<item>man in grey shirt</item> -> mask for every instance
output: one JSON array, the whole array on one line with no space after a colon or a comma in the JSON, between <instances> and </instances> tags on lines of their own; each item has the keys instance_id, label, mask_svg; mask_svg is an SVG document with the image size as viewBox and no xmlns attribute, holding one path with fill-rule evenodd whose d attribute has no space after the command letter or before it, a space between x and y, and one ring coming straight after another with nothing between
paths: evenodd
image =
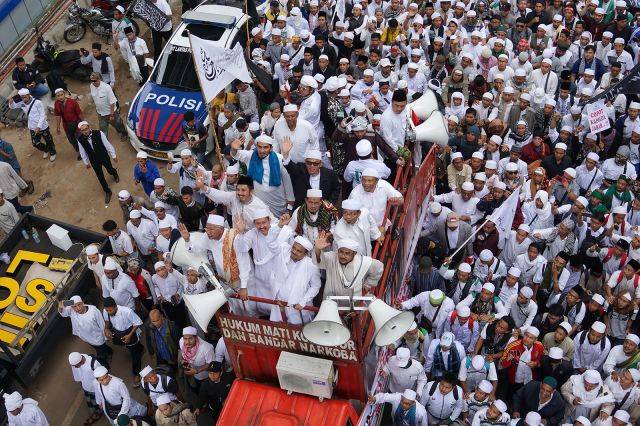
<instances>
[{"instance_id":1,"label":"man in grey shirt","mask_svg":"<svg viewBox=\"0 0 640 426\"><path fill-rule=\"evenodd\" d=\"M99 73L101 76L103 81L113 87L116 82L112 58L101 50L102 46L101 43L96 42L92 44L92 49L91 53L83 49L82 50L83 54L80 59L84 65L91 64L93 72Z\"/></svg>"},{"instance_id":2,"label":"man in grey shirt","mask_svg":"<svg viewBox=\"0 0 640 426\"><path fill-rule=\"evenodd\" d=\"M5 198L2 189L0 189L0 228L5 234L9 234L15 226L20 220L20 216L13 205L5 200Z\"/></svg>"}]
</instances>

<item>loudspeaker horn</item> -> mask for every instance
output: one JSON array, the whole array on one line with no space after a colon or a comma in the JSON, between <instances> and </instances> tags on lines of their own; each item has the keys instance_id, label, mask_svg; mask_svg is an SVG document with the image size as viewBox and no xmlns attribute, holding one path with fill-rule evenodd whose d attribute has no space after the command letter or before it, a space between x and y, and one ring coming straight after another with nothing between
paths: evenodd
<instances>
[{"instance_id":1,"label":"loudspeaker horn","mask_svg":"<svg viewBox=\"0 0 640 426\"><path fill-rule=\"evenodd\" d=\"M409 121L414 131L418 142L426 141L435 143L442 147L448 145L449 137L448 125L446 120L442 114L438 111L434 111L427 120L415 127L412 120Z\"/></svg>"},{"instance_id":2,"label":"loudspeaker horn","mask_svg":"<svg viewBox=\"0 0 640 426\"><path fill-rule=\"evenodd\" d=\"M204 293L193 295L183 295L183 299L187 308L196 322L202 330L206 333L208 325L211 320L220 307L224 305L227 301L227 297L221 288L214 288L216 289Z\"/></svg>"},{"instance_id":3,"label":"loudspeaker horn","mask_svg":"<svg viewBox=\"0 0 640 426\"><path fill-rule=\"evenodd\" d=\"M322 302L318 313L314 319L303 327L303 334L307 340L315 344L323 346L338 346L347 342L351 336L349 329L343 324L339 315L338 305L335 301L327 299Z\"/></svg>"},{"instance_id":4,"label":"loudspeaker horn","mask_svg":"<svg viewBox=\"0 0 640 426\"><path fill-rule=\"evenodd\" d=\"M425 91L421 97L407 106L407 112L409 116L408 118L413 122L414 117L420 120L424 120L428 119L433 112L438 110L438 102L435 93L430 89L425 89Z\"/></svg>"},{"instance_id":5,"label":"loudspeaker horn","mask_svg":"<svg viewBox=\"0 0 640 426\"><path fill-rule=\"evenodd\" d=\"M368 311L372 318L375 325L375 343L379 346L386 346L397 341L409 330L414 320L414 314L410 311L400 311L390 306L380 299L375 299L368 305Z\"/></svg>"},{"instance_id":6,"label":"loudspeaker horn","mask_svg":"<svg viewBox=\"0 0 640 426\"><path fill-rule=\"evenodd\" d=\"M180 237L174 244L171 250L171 254L170 254L172 263L182 268L192 267L199 269L201 265L208 265L208 260L205 256L197 255L188 251L184 239ZM197 238L203 233L199 232L192 232L190 235L190 240Z\"/></svg>"}]
</instances>

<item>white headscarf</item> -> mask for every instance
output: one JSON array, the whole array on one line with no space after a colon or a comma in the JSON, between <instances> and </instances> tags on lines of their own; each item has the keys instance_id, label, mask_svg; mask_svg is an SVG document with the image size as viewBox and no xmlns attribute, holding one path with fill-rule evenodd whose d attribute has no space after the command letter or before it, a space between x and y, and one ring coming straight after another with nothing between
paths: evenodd
<instances>
[{"instance_id":1,"label":"white headscarf","mask_svg":"<svg viewBox=\"0 0 640 426\"><path fill-rule=\"evenodd\" d=\"M460 120L464 119L467 107L465 104L465 98L463 94L459 92L454 92L451 96L450 106L446 108L446 114L453 115L457 116ZM454 105L453 101L456 97L463 100L459 106Z\"/></svg>"}]
</instances>

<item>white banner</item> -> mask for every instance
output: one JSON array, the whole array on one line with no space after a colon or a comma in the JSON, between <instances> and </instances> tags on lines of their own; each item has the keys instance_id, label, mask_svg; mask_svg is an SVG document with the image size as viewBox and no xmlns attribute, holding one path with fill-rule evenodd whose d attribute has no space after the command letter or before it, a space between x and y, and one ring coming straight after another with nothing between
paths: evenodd
<instances>
[{"instance_id":1,"label":"white banner","mask_svg":"<svg viewBox=\"0 0 640 426\"><path fill-rule=\"evenodd\" d=\"M214 42L208 41L189 34L189 38L193 55L196 70L205 100L208 103L221 91L225 89L234 79L238 79L247 83L251 83L252 79L248 71L242 46L238 43L233 49L227 49L216 46Z\"/></svg>"},{"instance_id":2,"label":"white banner","mask_svg":"<svg viewBox=\"0 0 640 426\"><path fill-rule=\"evenodd\" d=\"M610 128L610 124L608 115L607 115L603 99L596 102L588 105L587 104L588 119L591 133L597 133L601 132Z\"/></svg>"},{"instance_id":3,"label":"white banner","mask_svg":"<svg viewBox=\"0 0 640 426\"><path fill-rule=\"evenodd\" d=\"M339 18L336 20L343 22L344 22L345 18L346 9L345 0L336 0L336 2L334 12L334 17L335 17Z\"/></svg>"},{"instance_id":4,"label":"white banner","mask_svg":"<svg viewBox=\"0 0 640 426\"><path fill-rule=\"evenodd\" d=\"M510 234L509 233L512 227L514 216L515 216L518 204L520 191L521 187L517 187L514 191L487 219L490 219L496 226L502 239L508 238Z\"/></svg>"}]
</instances>

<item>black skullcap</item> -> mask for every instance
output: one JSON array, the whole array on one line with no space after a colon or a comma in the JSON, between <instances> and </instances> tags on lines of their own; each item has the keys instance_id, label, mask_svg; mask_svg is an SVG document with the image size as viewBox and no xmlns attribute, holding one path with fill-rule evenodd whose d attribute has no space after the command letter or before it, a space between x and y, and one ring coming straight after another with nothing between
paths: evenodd
<instances>
[{"instance_id":1,"label":"black skullcap","mask_svg":"<svg viewBox=\"0 0 640 426\"><path fill-rule=\"evenodd\" d=\"M214 361L209 364L208 369L209 372L221 372L222 370L222 363L217 361Z\"/></svg>"},{"instance_id":2,"label":"black skullcap","mask_svg":"<svg viewBox=\"0 0 640 426\"><path fill-rule=\"evenodd\" d=\"M253 189L253 181L250 177L242 175L243 176L239 176L238 181L236 185L246 185L250 188Z\"/></svg>"},{"instance_id":3,"label":"black skullcap","mask_svg":"<svg viewBox=\"0 0 640 426\"><path fill-rule=\"evenodd\" d=\"M392 101L397 102L406 102L407 100L407 95L405 91L403 90L395 90L392 97Z\"/></svg>"},{"instance_id":4,"label":"black skullcap","mask_svg":"<svg viewBox=\"0 0 640 426\"><path fill-rule=\"evenodd\" d=\"M103 301L103 305L105 308L112 307L116 307L117 305L115 301L112 297L106 297Z\"/></svg>"},{"instance_id":5,"label":"black skullcap","mask_svg":"<svg viewBox=\"0 0 640 426\"><path fill-rule=\"evenodd\" d=\"M123 31L124 31L124 35L125 34L133 33L134 32L132 28L130 26L126 26L128 27L125 27Z\"/></svg>"},{"instance_id":6,"label":"black skullcap","mask_svg":"<svg viewBox=\"0 0 640 426\"><path fill-rule=\"evenodd\" d=\"M102 44L98 42L94 42L93 44L92 42L92 49L101 50Z\"/></svg>"},{"instance_id":7,"label":"black skullcap","mask_svg":"<svg viewBox=\"0 0 640 426\"><path fill-rule=\"evenodd\" d=\"M629 247L629 242L623 239L620 239L616 244L616 245L625 251L628 251Z\"/></svg>"}]
</instances>

